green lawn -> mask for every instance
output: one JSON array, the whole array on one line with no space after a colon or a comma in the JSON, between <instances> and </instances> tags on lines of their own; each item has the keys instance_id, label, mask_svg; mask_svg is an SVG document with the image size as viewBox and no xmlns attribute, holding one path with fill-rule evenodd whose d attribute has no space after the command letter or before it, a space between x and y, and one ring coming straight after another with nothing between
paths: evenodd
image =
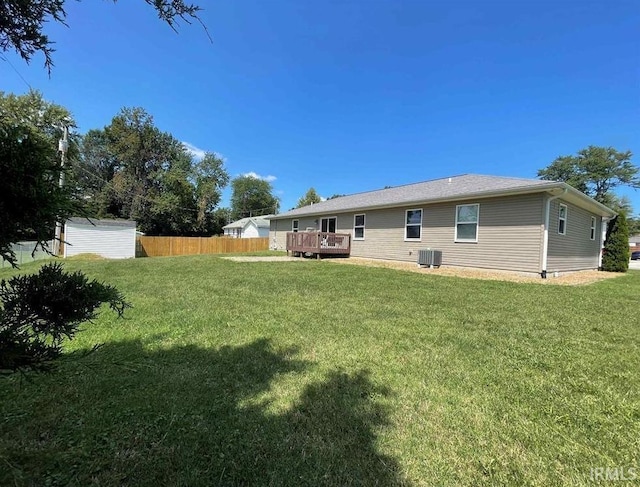
<instances>
[{"instance_id":1,"label":"green lawn","mask_svg":"<svg viewBox=\"0 0 640 487\"><path fill-rule=\"evenodd\" d=\"M227 485L591 485L592 468L638 468L640 460L640 272L582 287L510 283L441 277L377 268L341 265L326 261L237 263L210 256L129 260L125 261L70 261L66 265L117 286L135 306L120 321L105 310L97 322L87 326L67 348L72 357L62 359L57 373L22 378L19 374L0 381L0 485L200 486ZM73 357L98 342L105 346L83 358ZM35 271L37 263L25 265L23 271ZM3 269L0 277L9 277L11 270Z\"/></svg>"}]
</instances>

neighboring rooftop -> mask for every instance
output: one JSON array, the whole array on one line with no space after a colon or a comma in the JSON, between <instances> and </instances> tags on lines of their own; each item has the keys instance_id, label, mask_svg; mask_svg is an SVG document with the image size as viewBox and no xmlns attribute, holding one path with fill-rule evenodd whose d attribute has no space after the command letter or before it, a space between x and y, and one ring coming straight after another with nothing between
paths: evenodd
<instances>
[{"instance_id":1,"label":"neighboring rooftop","mask_svg":"<svg viewBox=\"0 0 640 487\"><path fill-rule=\"evenodd\" d=\"M517 194L566 189L572 198L583 205L589 206L593 211L606 216L612 216L615 212L576 190L565 183L545 180L465 174L462 175L354 194L328 200L273 216L269 219L293 218L300 216L344 212L358 210L410 205L420 203L505 195L513 193Z\"/></svg>"},{"instance_id":2,"label":"neighboring rooftop","mask_svg":"<svg viewBox=\"0 0 640 487\"><path fill-rule=\"evenodd\" d=\"M241 219L224 226L223 229L241 228L245 228L246 225L252 222L259 228L269 228L270 224L268 218L273 217L273 215L263 215L265 216L247 217Z\"/></svg>"}]
</instances>

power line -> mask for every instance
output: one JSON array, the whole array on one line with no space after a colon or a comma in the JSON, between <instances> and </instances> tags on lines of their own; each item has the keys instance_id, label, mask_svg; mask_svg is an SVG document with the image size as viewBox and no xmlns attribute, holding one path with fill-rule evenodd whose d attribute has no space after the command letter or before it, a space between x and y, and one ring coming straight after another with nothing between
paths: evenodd
<instances>
[{"instance_id":1,"label":"power line","mask_svg":"<svg viewBox=\"0 0 640 487\"><path fill-rule=\"evenodd\" d=\"M99 175L85 167L81 165L75 165L80 169L88 174L101 181L106 185L113 187L114 185L113 181L106 180ZM276 212L277 205L273 205L267 207L251 209L252 210L244 210L241 214L249 213L249 217L256 216L264 216L262 215L251 215L251 213L266 211L266 210ZM126 193L133 197L138 197L149 202L157 204L162 204L159 201L144 195L137 194L128 189L124 189ZM175 209L180 209L186 211L194 211L197 213L197 208L188 208L177 205L170 206Z\"/></svg>"},{"instance_id":2,"label":"power line","mask_svg":"<svg viewBox=\"0 0 640 487\"><path fill-rule=\"evenodd\" d=\"M4 55L0 55L0 59L1 59L9 64L10 66L21 79L27 86L31 92L32 90L33 92L33 88L17 69L15 67Z\"/></svg>"},{"instance_id":3,"label":"power line","mask_svg":"<svg viewBox=\"0 0 640 487\"><path fill-rule=\"evenodd\" d=\"M161 202L145 195L134 193L131 189L126 189L123 191L133 197L137 197L151 203L160 204L165 204ZM113 181L106 180L97 174L84 167L78 164L77 167L85 172L90 175L108 185L113 187L114 185ZM172 208L196 213L198 212L197 208L190 208L184 207L177 205L168 205Z\"/></svg>"}]
</instances>

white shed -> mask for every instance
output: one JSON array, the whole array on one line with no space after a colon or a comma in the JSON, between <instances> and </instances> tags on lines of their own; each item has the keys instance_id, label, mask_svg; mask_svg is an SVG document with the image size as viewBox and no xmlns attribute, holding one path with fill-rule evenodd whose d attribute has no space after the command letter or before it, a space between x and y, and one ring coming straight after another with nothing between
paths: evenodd
<instances>
[{"instance_id":1,"label":"white shed","mask_svg":"<svg viewBox=\"0 0 640 487\"><path fill-rule=\"evenodd\" d=\"M90 253L113 259L134 258L136 246L136 222L124 220L104 220L80 218L71 218L65 224L64 243L64 258L80 254Z\"/></svg>"}]
</instances>

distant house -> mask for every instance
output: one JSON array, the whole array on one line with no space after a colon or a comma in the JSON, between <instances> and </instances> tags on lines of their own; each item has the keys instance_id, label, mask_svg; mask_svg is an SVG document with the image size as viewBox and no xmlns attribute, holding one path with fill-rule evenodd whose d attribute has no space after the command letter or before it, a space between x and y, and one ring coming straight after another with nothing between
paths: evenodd
<instances>
[{"instance_id":1,"label":"distant house","mask_svg":"<svg viewBox=\"0 0 640 487\"><path fill-rule=\"evenodd\" d=\"M629 237L629 246L632 247L640 247L640 234L638 235L633 235Z\"/></svg>"},{"instance_id":2,"label":"distant house","mask_svg":"<svg viewBox=\"0 0 640 487\"><path fill-rule=\"evenodd\" d=\"M603 233L607 221L615 216L614 211L564 183L549 181L468 174L340 197L270 217L270 239L273 248L286 250L288 234L310 230L318 233L318 249L332 245L326 234L348 234L350 238L350 256L416 262L420 250L433 249L442 251L442 265L511 270L540 274L598 268L600 264Z\"/></svg>"},{"instance_id":3,"label":"distant house","mask_svg":"<svg viewBox=\"0 0 640 487\"><path fill-rule=\"evenodd\" d=\"M136 245L136 221L75 218L71 218L65 223L64 234L64 257L70 257L76 255L90 253L113 259L134 258Z\"/></svg>"},{"instance_id":4,"label":"distant house","mask_svg":"<svg viewBox=\"0 0 640 487\"><path fill-rule=\"evenodd\" d=\"M227 225L223 227L224 235L235 238L247 238L268 237L269 235L270 221L267 219L273 215L264 215L266 216L251 217L243 218Z\"/></svg>"}]
</instances>

